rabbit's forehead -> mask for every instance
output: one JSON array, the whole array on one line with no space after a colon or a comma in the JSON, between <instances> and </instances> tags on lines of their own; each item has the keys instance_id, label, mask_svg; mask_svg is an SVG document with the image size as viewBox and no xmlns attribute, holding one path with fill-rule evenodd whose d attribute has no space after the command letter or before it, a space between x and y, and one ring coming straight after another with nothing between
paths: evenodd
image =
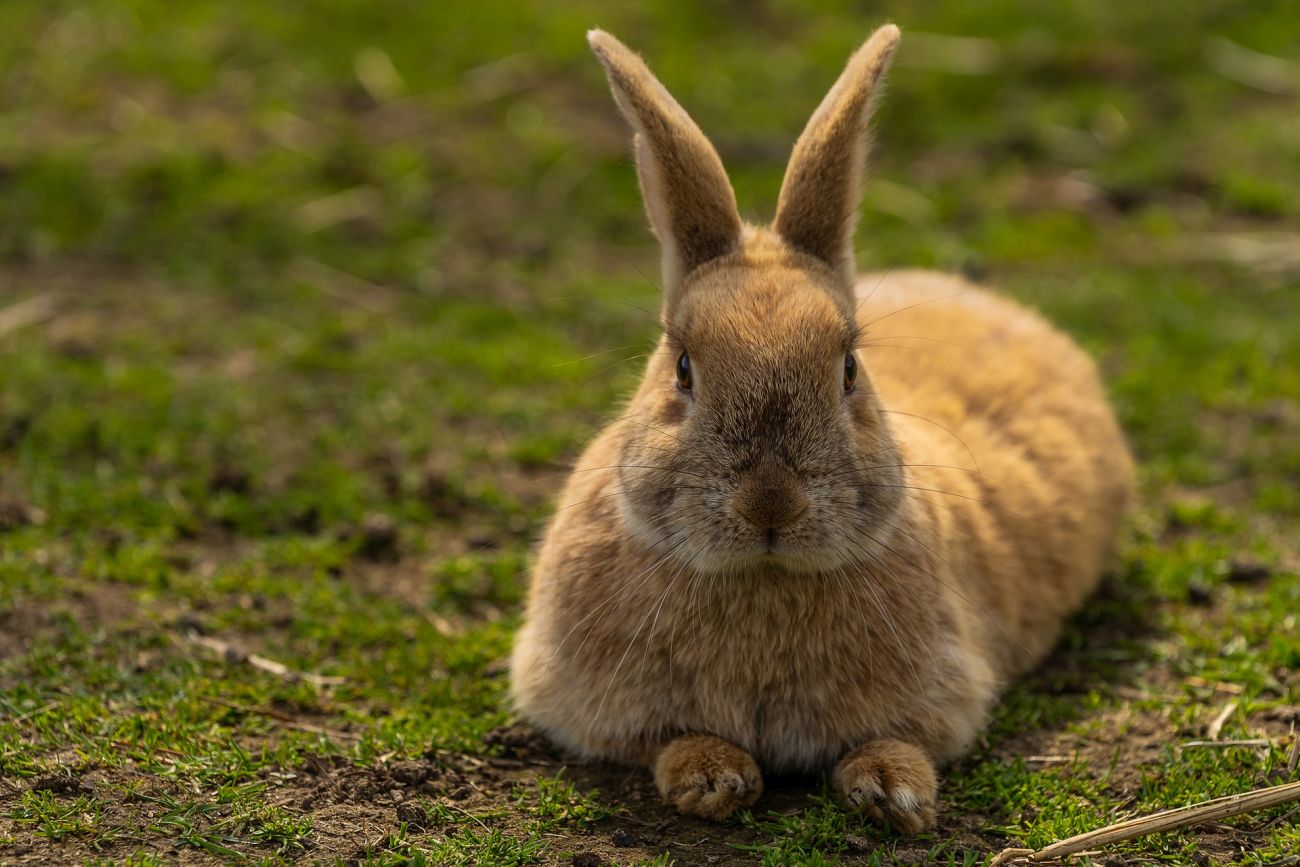
<instances>
[{"instance_id":1,"label":"rabbit's forehead","mask_svg":"<svg viewBox=\"0 0 1300 867\"><path fill-rule=\"evenodd\" d=\"M854 335L851 313L844 311L829 291L810 276L796 269L773 270L736 268L710 275L684 295L672 321L673 334L694 359L724 363L759 360L823 359L843 353L853 343Z\"/></svg>"}]
</instances>

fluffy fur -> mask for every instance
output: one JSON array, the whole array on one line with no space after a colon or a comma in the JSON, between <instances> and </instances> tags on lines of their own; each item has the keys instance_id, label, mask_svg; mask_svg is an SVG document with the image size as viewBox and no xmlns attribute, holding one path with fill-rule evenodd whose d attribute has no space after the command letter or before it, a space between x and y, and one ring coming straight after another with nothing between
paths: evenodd
<instances>
[{"instance_id":1,"label":"fluffy fur","mask_svg":"<svg viewBox=\"0 0 1300 867\"><path fill-rule=\"evenodd\" d=\"M644 381L620 417L591 443L567 483L540 550L512 663L513 698L519 711L553 739L580 755L652 766L660 792L684 811L716 819L754 801L762 787L760 771L829 771L844 802L911 832L934 821L935 765L968 750L1001 688L1051 649L1063 620L1094 589L1132 495L1132 463L1090 358L1036 314L952 276L912 270L852 279L852 228L866 148L867 115L899 33L883 26L855 55L796 144L772 229L742 225L718 156L696 126L639 59L610 35L594 30L588 38L636 135L638 167L651 224L664 249L664 335L649 360ZM675 372L681 354L690 355L692 387L680 389ZM857 360L857 380L846 390L845 353Z\"/></svg>"}]
</instances>

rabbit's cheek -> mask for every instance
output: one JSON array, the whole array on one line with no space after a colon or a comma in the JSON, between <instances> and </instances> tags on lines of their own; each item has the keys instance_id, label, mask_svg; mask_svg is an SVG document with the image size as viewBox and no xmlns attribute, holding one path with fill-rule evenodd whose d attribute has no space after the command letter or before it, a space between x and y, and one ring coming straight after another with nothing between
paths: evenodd
<instances>
[{"instance_id":1,"label":"rabbit's cheek","mask_svg":"<svg viewBox=\"0 0 1300 867\"><path fill-rule=\"evenodd\" d=\"M653 425L659 429L672 430L685 420L692 397L675 386L671 386L665 389L665 395L655 409Z\"/></svg>"}]
</instances>

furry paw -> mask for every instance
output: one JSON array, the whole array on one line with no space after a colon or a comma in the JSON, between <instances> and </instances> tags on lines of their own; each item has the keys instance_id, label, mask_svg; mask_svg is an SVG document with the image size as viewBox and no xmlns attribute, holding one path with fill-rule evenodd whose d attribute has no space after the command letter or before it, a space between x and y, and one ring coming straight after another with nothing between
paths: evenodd
<instances>
[{"instance_id":1,"label":"furry paw","mask_svg":"<svg viewBox=\"0 0 1300 867\"><path fill-rule=\"evenodd\" d=\"M839 797L847 806L861 810L877 822L886 822L903 834L916 834L934 826L937 779L932 763L918 747L901 741L885 739L870 742L847 754L838 764L833 775L834 787Z\"/></svg>"},{"instance_id":2,"label":"furry paw","mask_svg":"<svg viewBox=\"0 0 1300 867\"><path fill-rule=\"evenodd\" d=\"M736 810L753 804L761 794L763 787L761 773L755 760L745 751L721 739L710 736L688 736L675 739L660 752L653 765L654 780L661 795L681 812L716 821L724 819Z\"/></svg>"}]
</instances>

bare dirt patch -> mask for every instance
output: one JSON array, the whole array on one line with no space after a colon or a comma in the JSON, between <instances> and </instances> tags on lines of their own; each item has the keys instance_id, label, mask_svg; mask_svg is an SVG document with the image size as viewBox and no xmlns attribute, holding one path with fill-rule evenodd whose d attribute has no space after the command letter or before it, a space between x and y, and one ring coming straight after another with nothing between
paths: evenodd
<instances>
[{"instance_id":1,"label":"bare dirt patch","mask_svg":"<svg viewBox=\"0 0 1300 867\"><path fill-rule=\"evenodd\" d=\"M546 831L549 846L540 859L543 864L597 864L630 863L668 853L678 865L753 864L761 857L749 850L768 841L764 835L737 822L715 824L682 816L660 801L646 769L568 762L529 728L518 726L494 732L488 742L502 747L508 756L482 757L442 753L366 768L341 759L311 760L275 791L275 802L311 813L321 855L349 860L373 851L405 821L411 842L431 844L462 829L482 831L464 817L482 817L486 827L498 828L508 835L526 836L528 809L537 781L560 777L619 812L586 828ZM820 781L814 778L777 778L770 781L759 811L792 814L806 808ZM997 848L1002 840L977 834L978 823L956 812L946 816L937 836L978 852ZM866 836L848 837L846 863L858 863L883 843ZM453 821L439 821L431 804L446 806ZM900 858L921 857L904 843Z\"/></svg>"},{"instance_id":2,"label":"bare dirt patch","mask_svg":"<svg viewBox=\"0 0 1300 867\"><path fill-rule=\"evenodd\" d=\"M133 587L110 582L84 582L68 590L54 600L41 600L25 597L11 608L0 608L0 660L26 651L32 644L42 638L63 633L62 623L71 621L85 629L113 627L133 619L139 614Z\"/></svg>"},{"instance_id":3,"label":"bare dirt patch","mask_svg":"<svg viewBox=\"0 0 1300 867\"><path fill-rule=\"evenodd\" d=\"M561 778L616 813L590 825L547 830L540 864L625 864L667 853L680 865L753 864L760 859L753 849L771 838L736 821L717 825L682 817L660 801L645 769L569 762L531 729L517 726L492 732L484 746L500 755L477 755L432 751L413 759L388 759L364 766L342 756L312 756L296 767L265 768L266 801L294 816L312 819L307 849L282 852L291 859L356 861L382 851L405 826L407 844L431 848L460 833L493 830L526 839L538 780ZM130 770L89 768L24 780L0 780L0 815L8 814L24 792L42 790L69 804L80 795L95 794L100 804L102 827L136 828L138 832L90 845L75 835L55 841L37 835L32 826L0 818L0 836L14 839L5 856L14 863L50 863L50 859L117 858L145 848L180 863L221 863L226 858L175 841L154 826L163 809L143 795L176 790L173 782ZM1146 773L1161 766L1161 754L1170 744L1205 736L1199 726L1177 726L1166 713L1119 709L1088 719L1087 736L1055 726L1017 734L992 745L985 756L1008 762L1022 760L1039 767L1064 762L1099 781L1126 804L1136 803ZM951 851L985 854L1001 850L1008 840L986 829L1005 817L979 814L951 806L942 810L932 841L947 841ZM1265 841L1266 830L1214 825L1194 831L1198 851L1218 863L1234 863ZM873 853L890 852L896 863L925 863L928 848L890 839L865 824L844 838L843 863L866 863ZM754 814L792 814L806 809L821 783L815 778L774 778ZM1249 727L1274 738L1286 738L1300 711L1275 708L1251 717ZM1060 654L1033 678L1059 682L1087 677L1077 669L1078 653ZM1143 673L1145 690L1172 687L1173 673L1157 667ZM228 844L250 856L271 854L269 847ZM201 816L197 830L223 821L221 813Z\"/></svg>"},{"instance_id":4,"label":"bare dirt patch","mask_svg":"<svg viewBox=\"0 0 1300 867\"><path fill-rule=\"evenodd\" d=\"M496 732L490 739L510 755L487 757L437 752L418 758L359 765L341 756L313 756L297 767L265 770L266 802L312 821L307 849L283 852L288 858L353 862L381 852L404 825L409 844L430 848L461 832L479 833L491 828L521 839L530 835L528 806L535 797L537 780L561 778L618 812L587 827L547 830L540 863L549 865L629 863L667 853L680 865L754 864L760 859L751 849L768 838L736 821L718 825L681 816L660 801L645 769L568 763L529 729L516 727ZM5 854L7 863L48 863L89 858L121 858L142 849L182 864L222 863L229 859L180 842L156 824L166 809L149 798L156 794L181 794L176 783L126 769L89 769L63 771L31 780L0 780L0 816L10 814L25 791L47 791L69 807L79 795L95 795L99 804L99 827L131 828L136 831L89 844L84 834L51 840L26 823L0 817L0 838L13 839ZM816 779L772 779L760 807L764 813L792 814L808 807L807 796L818 789ZM995 850L1002 840L979 834L979 820L950 810L943 818L937 836L978 852ZM866 830L846 838L845 864L859 863L882 844L877 833ZM193 833L217 832L228 815L218 810L198 816ZM223 844L247 856L271 855L270 847L245 846L226 839ZM924 849L900 845L900 863L922 863Z\"/></svg>"},{"instance_id":5,"label":"bare dirt patch","mask_svg":"<svg viewBox=\"0 0 1300 867\"><path fill-rule=\"evenodd\" d=\"M716 825L680 816L660 801L646 769L580 764L566 759L529 728L518 726L494 731L478 755L432 751L416 758L385 758L363 765L343 756L311 756L294 767L267 767L261 773L266 802L291 817L311 819L305 846L279 852L290 859L356 861L387 850L404 828L406 845L431 849L460 834L496 831L522 840L537 832L530 807L537 800L538 782L560 778L614 813L590 824L566 823L545 830L540 864L626 864L667 853L678 865L755 864L761 856L754 850L771 841L771 834L735 821ZM11 840L3 856L11 863L45 863L92 858L122 858L142 849L179 863L223 863L227 857L178 841L171 826L159 823L167 810L152 795L195 799L175 782L134 768L85 767L69 760L70 768L32 779L0 778L0 839ZM1207 735L1203 723L1177 723L1168 712L1121 708L1093 716L1075 715L1076 726L1046 725L1008 735L986 745L977 759L1027 763L1036 769L1062 765L1095 781L1127 809L1136 806L1147 778L1167 764L1166 749ZM1103 682L1122 696L1147 697L1176 691L1182 682L1170 666L1133 659L1115 666L1106 651L1154 634L1157 607L1139 591L1111 580L1095 597L1096 621L1080 624L1077 642L1060 651L1026 681L1032 692L1083 696ZM943 840L951 852L994 853L1009 844L1006 838L987 829L1014 821L994 802L976 812L951 803L942 809L934 835L922 845L889 837L865 823L849 830L842 842L844 864L863 863L885 851L898 863L925 863L928 848ZM118 628L140 615L131 586L104 583L85 586L53 603L3 615L0 650L17 649L70 617L84 629ZM21 798L40 791L70 809L80 797L93 797L98 811L96 827L116 830L110 834L73 833L51 838L33 824L11 818ZM1259 822L1249 826L1213 825L1192 831L1199 852L1219 863L1235 863L1265 842L1268 831ZM428 576L408 560L368 562L352 571L365 586L419 599ZM754 815L792 815L808 809L822 782L815 778L771 778ZM1271 708L1247 719L1247 730L1281 742L1300 718L1297 709ZM290 728L303 723L352 739L353 732L331 728L331 719L306 708L279 708L269 719ZM276 846L222 839L222 845L252 857L276 854ZM219 829L230 817L217 809L195 816L195 834ZM1219 595L1204 608L1205 617L1215 617L1230 601ZM1231 685L1205 685L1224 704L1232 699ZM971 765L965 761L947 772L959 779ZM1243 781L1243 788L1273 782L1262 777ZM251 752L258 742L240 742Z\"/></svg>"}]
</instances>

